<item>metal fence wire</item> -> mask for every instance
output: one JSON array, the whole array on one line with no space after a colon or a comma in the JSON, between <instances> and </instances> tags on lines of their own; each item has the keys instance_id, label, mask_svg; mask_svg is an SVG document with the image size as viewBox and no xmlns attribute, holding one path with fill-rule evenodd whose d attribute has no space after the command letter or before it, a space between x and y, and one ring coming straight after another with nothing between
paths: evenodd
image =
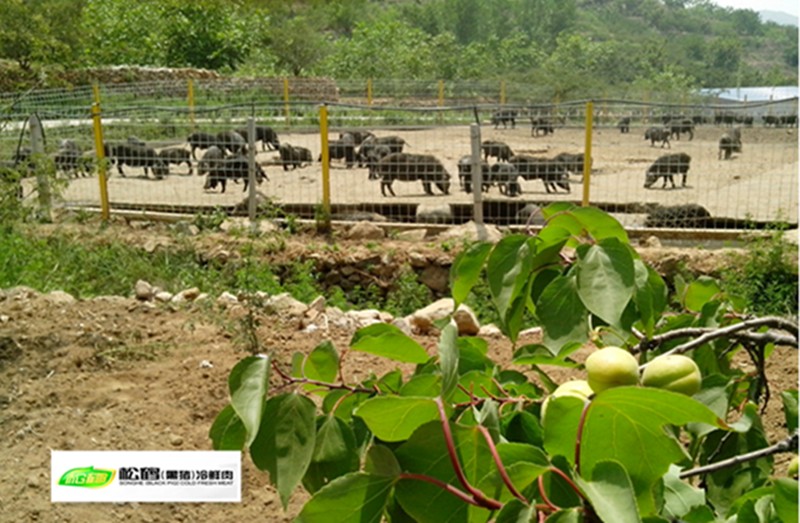
<instances>
[{"instance_id":1,"label":"metal fence wire","mask_svg":"<svg viewBox=\"0 0 800 523\"><path fill-rule=\"evenodd\" d=\"M258 204L305 218L318 217L323 209L332 219L455 224L476 219L476 202L485 223L516 225L536 222L539 208L557 200L594 205L614 214L629 228L675 227L746 228L777 222L797 225L798 183L797 98L763 103L687 104L605 99L559 103L499 103L482 94L483 103L449 94L449 104L331 103L285 96L286 85L274 81L264 96L262 86L239 82L217 92L199 82L190 105L184 85L161 83L118 88L94 105L96 124L87 97L99 101L98 92L75 90L59 98L55 92L30 93L13 99L0 97L5 111L0 127L1 173L22 172L23 199L40 193L41 176L31 176L29 158L41 149L36 169L49 168L64 185L56 191L66 207L99 207L106 189L110 210L197 213L220 209L233 214L247 210L249 179L256 183ZM41 146L35 144L28 121L30 114L37 115L44 129ZM98 155L105 157L105 185L98 178ZM255 123L251 137L247 125L251 118ZM394 86L411 91L420 86Z\"/></svg>"}]
</instances>

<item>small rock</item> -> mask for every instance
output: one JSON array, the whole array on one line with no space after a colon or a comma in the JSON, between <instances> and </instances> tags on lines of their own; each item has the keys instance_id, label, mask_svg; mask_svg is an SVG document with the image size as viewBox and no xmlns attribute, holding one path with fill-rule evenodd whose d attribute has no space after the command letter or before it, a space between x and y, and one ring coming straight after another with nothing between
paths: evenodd
<instances>
[{"instance_id":1,"label":"small rock","mask_svg":"<svg viewBox=\"0 0 800 523\"><path fill-rule=\"evenodd\" d=\"M144 280L138 280L135 285L134 291L136 299L143 301L148 301L153 299L154 295L154 290L151 284Z\"/></svg>"},{"instance_id":2,"label":"small rock","mask_svg":"<svg viewBox=\"0 0 800 523\"><path fill-rule=\"evenodd\" d=\"M640 241L640 246L650 248L661 248L662 244L660 240L657 236L652 235L645 238Z\"/></svg>"},{"instance_id":3,"label":"small rock","mask_svg":"<svg viewBox=\"0 0 800 523\"><path fill-rule=\"evenodd\" d=\"M502 337L502 332L496 325L492 324L483 325L479 330L478 336L483 337Z\"/></svg>"},{"instance_id":4,"label":"small rock","mask_svg":"<svg viewBox=\"0 0 800 523\"><path fill-rule=\"evenodd\" d=\"M172 446L177 447L181 446L183 443L183 438L180 436L175 434L171 434L169 439Z\"/></svg>"},{"instance_id":5,"label":"small rock","mask_svg":"<svg viewBox=\"0 0 800 523\"><path fill-rule=\"evenodd\" d=\"M169 292L165 291L161 291L159 292L154 295L156 301L162 302L164 303L168 302L173 298L173 294Z\"/></svg>"},{"instance_id":6,"label":"small rock","mask_svg":"<svg viewBox=\"0 0 800 523\"><path fill-rule=\"evenodd\" d=\"M424 241L427 235L427 229L413 229L409 230L400 232L395 236L398 240L414 242L419 242Z\"/></svg>"},{"instance_id":7,"label":"small rock","mask_svg":"<svg viewBox=\"0 0 800 523\"><path fill-rule=\"evenodd\" d=\"M267 301L265 305L267 308L273 310L274 312L288 314L294 316L302 316L308 308L306 304L294 298L288 293L283 293L270 297Z\"/></svg>"},{"instance_id":8,"label":"small rock","mask_svg":"<svg viewBox=\"0 0 800 523\"><path fill-rule=\"evenodd\" d=\"M396 318L390 323L402 331L406 335L410 336L413 332L411 325L408 318Z\"/></svg>"},{"instance_id":9,"label":"small rock","mask_svg":"<svg viewBox=\"0 0 800 523\"><path fill-rule=\"evenodd\" d=\"M320 295L313 300L308 306L306 313L306 315L310 315L310 313L321 313L325 311L326 304L326 300L324 296Z\"/></svg>"},{"instance_id":10,"label":"small rock","mask_svg":"<svg viewBox=\"0 0 800 523\"><path fill-rule=\"evenodd\" d=\"M416 215L416 223L452 223L453 217L451 206L448 204L422 203L417 206Z\"/></svg>"},{"instance_id":11,"label":"small rock","mask_svg":"<svg viewBox=\"0 0 800 523\"><path fill-rule=\"evenodd\" d=\"M429 333L434 326L434 322L444 318L453 312L455 301L451 298L443 298L411 314L407 318L413 329L422 334Z\"/></svg>"},{"instance_id":12,"label":"small rock","mask_svg":"<svg viewBox=\"0 0 800 523\"><path fill-rule=\"evenodd\" d=\"M204 369L206 369L213 368L213 364L208 360L202 360L199 364L199 368Z\"/></svg>"},{"instance_id":13,"label":"small rock","mask_svg":"<svg viewBox=\"0 0 800 523\"><path fill-rule=\"evenodd\" d=\"M474 312L468 306L461 304L452 316L458 328L458 332L460 336L476 336L480 331L480 324Z\"/></svg>"},{"instance_id":14,"label":"small rock","mask_svg":"<svg viewBox=\"0 0 800 523\"><path fill-rule=\"evenodd\" d=\"M223 291L219 296L216 301L217 304L225 306L230 305L238 304L238 297L227 291Z\"/></svg>"},{"instance_id":15,"label":"small rock","mask_svg":"<svg viewBox=\"0 0 800 523\"><path fill-rule=\"evenodd\" d=\"M502 238L502 234L496 226L484 224L478 225L473 220L466 223L449 229L438 235L438 240L465 239L469 241L487 241L493 243L497 243Z\"/></svg>"},{"instance_id":16,"label":"small rock","mask_svg":"<svg viewBox=\"0 0 800 523\"><path fill-rule=\"evenodd\" d=\"M9 322L10 321L10 317L8 315L2 314L4 315L0 315L0 323L2 323L4 324Z\"/></svg>"},{"instance_id":17,"label":"small rock","mask_svg":"<svg viewBox=\"0 0 800 523\"><path fill-rule=\"evenodd\" d=\"M199 296L200 292L198 288L194 287L195 288L186 289L181 291L172 297L171 302L176 304L180 304L193 301Z\"/></svg>"},{"instance_id":18,"label":"small rock","mask_svg":"<svg viewBox=\"0 0 800 523\"><path fill-rule=\"evenodd\" d=\"M429 265L419 274L419 282L425 285L436 293L446 293L449 288L449 283L450 273L449 268L436 265Z\"/></svg>"},{"instance_id":19,"label":"small rock","mask_svg":"<svg viewBox=\"0 0 800 523\"><path fill-rule=\"evenodd\" d=\"M29 488L37 488L41 485L38 478L34 476L31 476L27 478L27 482L26 483Z\"/></svg>"},{"instance_id":20,"label":"small rock","mask_svg":"<svg viewBox=\"0 0 800 523\"><path fill-rule=\"evenodd\" d=\"M360 240L375 240L382 239L386 236L384 230L380 227L372 223L365 221L361 221L352 226L347 232L345 236L349 239Z\"/></svg>"}]
</instances>

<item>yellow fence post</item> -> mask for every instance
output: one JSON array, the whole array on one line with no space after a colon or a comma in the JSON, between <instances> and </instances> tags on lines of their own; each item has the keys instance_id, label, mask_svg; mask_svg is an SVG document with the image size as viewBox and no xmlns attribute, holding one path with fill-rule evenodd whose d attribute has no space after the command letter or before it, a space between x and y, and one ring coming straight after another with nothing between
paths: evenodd
<instances>
[{"instance_id":1,"label":"yellow fence post","mask_svg":"<svg viewBox=\"0 0 800 523\"><path fill-rule=\"evenodd\" d=\"M328 118L327 105L323 104L320 107L319 117L320 125L321 149L322 175L322 223L318 220L317 227L322 232L329 232L331 229L330 172L330 162L328 138Z\"/></svg>"},{"instance_id":2,"label":"yellow fence post","mask_svg":"<svg viewBox=\"0 0 800 523\"><path fill-rule=\"evenodd\" d=\"M371 106L373 102L373 83L372 78L368 78L367 81L367 106Z\"/></svg>"},{"instance_id":3,"label":"yellow fence post","mask_svg":"<svg viewBox=\"0 0 800 523\"><path fill-rule=\"evenodd\" d=\"M290 119L289 96L289 80L285 77L283 80L283 94L284 102L285 118L287 126L290 125Z\"/></svg>"},{"instance_id":4,"label":"yellow fence post","mask_svg":"<svg viewBox=\"0 0 800 523\"><path fill-rule=\"evenodd\" d=\"M99 101L92 104L93 131L95 144L95 150L97 161L99 189L100 190L101 216L102 220L107 221L110 217L110 208L108 195L106 165L104 143L101 120L101 114ZM96 92L95 99L99 98Z\"/></svg>"},{"instance_id":5,"label":"yellow fence post","mask_svg":"<svg viewBox=\"0 0 800 523\"><path fill-rule=\"evenodd\" d=\"M444 105L444 81L439 79L438 84L438 107L441 109ZM440 110L437 115L437 123L442 124L443 114Z\"/></svg>"},{"instance_id":6,"label":"yellow fence post","mask_svg":"<svg viewBox=\"0 0 800 523\"><path fill-rule=\"evenodd\" d=\"M192 131L194 131L196 127L195 116L195 99L194 94L193 79L188 79L187 93L190 123Z\"/></svg>"},{"instance_id":7,"label":"yellow fence post","mask_svg":"<svg viewBox=\"0 0 800 523\"><path fill-rule=\"evenodd\" d=\"M593 116L593 101L588 101L586 106L585 139L584 161L583 176L583 189L582 206L589 206L590 198L590 179L592 160L591 154L592 138Z\"/></svg>"}]
</instances>

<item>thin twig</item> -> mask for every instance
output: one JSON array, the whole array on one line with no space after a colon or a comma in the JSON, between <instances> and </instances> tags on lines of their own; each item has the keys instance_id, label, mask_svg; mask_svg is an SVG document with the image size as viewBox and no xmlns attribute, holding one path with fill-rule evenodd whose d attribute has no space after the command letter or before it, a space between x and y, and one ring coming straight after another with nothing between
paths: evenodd
<instances>
[{"instance_id":1,"label":"thin twig","mask_svg":"<svg viewBox=\"0 0 800 523\"><path fill-rule=\"evenodd\" d=\"M655 336L650 339L643 339L630 350L633 354L651 349L674 339L690 337L696 337L692 341L673 349L670 353L682 353L717 338L731 335L739 331L766 326L786 331L793 335L793 339L774 333L759 333L759 335L779 344L798 347L798 325L783 318L771 316L760 318L754 318L719 329L700 328L696 327L677 329ZM687 348L682 348L690 344L694 344Z\"/></svg>"},{"instance_id":2,"label":"thin twig","mask_svg":"<svg viewBox=\"0 0 800 523\"><path fill-rule=\"evenodd\" d=\"M411 473L403 473L398 476L399 479L407 479L423 481L434 485L452 494L464 502L476 506L481 506L475 499L468 494L451 485L431 476Z\"/></svg>"},{"instance_id":3,"label":"thin twig","mask_svg":"<svg viewBox=\"0 0 800 523\"><path fill-rule=\"evenodd\" d=\"M763 326L775 325L776 318L771 317L749 320L722 328L704 332L694 339L665 352L659 356L683 353L701 346L715 339L732 336L742 330L751 329ZM690 329L679 329L654 338L648 342L646 340L637 345L640 351L646 347L652 347L654 342L662 343L667 339L674 339L676 336L667 337L667 335L679 331L686 333ZM645 368L649 363L646 363L640 366L640 370ZM693 333L688 335L693 335L698 334L696 330L692 329ZM797 340L795 339L792 346L797 347ZM786 323L785 320L780 319L782 325Z\"/></svg>"},{"instance_id":4,"label":"thin twig","mask_svg":"<svg viewBox=\"0 0 800 523\"><path fill-rule=\"evenodd\" d=\"M749 461L769 456L774 454L788 452L796 452L798 449L798 435L796 431L795 433L781 441L769 447L752 452L735 456L731 458L707 465L684 471L678 475L682 479L693 476L705 474L743 463Z\"/></svg>"}]
</instances>

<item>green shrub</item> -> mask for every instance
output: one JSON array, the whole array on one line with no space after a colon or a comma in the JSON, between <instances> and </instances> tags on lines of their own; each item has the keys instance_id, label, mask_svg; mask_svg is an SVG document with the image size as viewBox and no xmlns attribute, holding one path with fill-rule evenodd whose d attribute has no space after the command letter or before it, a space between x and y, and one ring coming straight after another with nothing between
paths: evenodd
<instances>
[{"instance_id":1,"label":"green shrub","mask_svg":"<svg viewBox=\"0 0 800 523\"><path fill-rule=\"evenodd\" d=\"M797 247L785 241L779 229L766 236L759 237L748 243L745 253L734 257L733 262L722 274L722 284L729 294L743 297L752 313L759 314L796 315L798 311L798 278Z\"/></svg>"}]
</instances>

